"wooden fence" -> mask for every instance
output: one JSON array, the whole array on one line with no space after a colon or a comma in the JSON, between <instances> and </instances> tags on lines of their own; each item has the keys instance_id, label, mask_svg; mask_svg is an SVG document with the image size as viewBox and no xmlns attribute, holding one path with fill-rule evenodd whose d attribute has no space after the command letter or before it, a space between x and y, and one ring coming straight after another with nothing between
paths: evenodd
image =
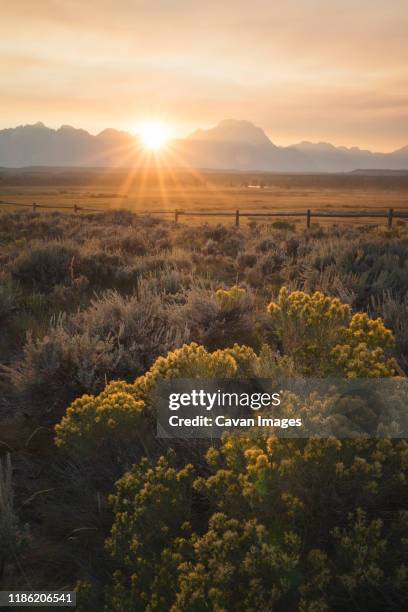
<instances>
[{"instance_id":1,"label":"wooden fence","mask_svg":"<svg viewBox=\"0 0 408 612\"><path fill-rule=\"evenodd\" d=\"M52 205L32 203L33 204L20 203L4 201L0 200L0 206L20 207L29 208L35 213L38 209L60 210L73 210L75 213L83 211L86 212L106 212L107 209L95 209L84 207L79 206L76 204L70 205L58 204Z\"/></svg>"},{"instance_id":2,"label":"wooden fence","mask_svg":"<svg viewBox=\"0 0 408 612\"><path fill-rule=\"evenodd\" d=\"M134 214L149 215L171 215L177 224L182 216L189 217L232 217L235 221L235 225L239 227L241 218L246 218L301 217L305 218L307 228L311 228L311 220L323 218L330 219L342 219L346 218L355 219L385 219L390 230L394 219L408 219L408 211L395 211L392 207L387 211L362 211L356 210L332 212L328 211L311 210L290 212L282 211L245 212L238 209L234 211L188 211L181 209L142 210L132 211ZM71 210L76 213L83 212L108 212L116 209L106 208L100 208L96 209L80 206L76 204L72 205L51 205L34 203L30 204L0 201L0 206L23 207L32 209L33 212L43 209L56 210Z\"/></svg>"},{"instance_id":3,"label":"wooden fence","mask_svg":"<svg viewBox=\"0 0 408 612\"><path fill-rule=\"evenodd\" d=\"M241 218L245 218L294 217L302 217L306 219L306 227L310 229L312 218L326 218L330 219L345 218L356 219L365 218L369 219L373 218L386 219L388 228L392 228L394 218L408 219L408 212L400 211L395 211L392 208L387 211L349 211L345 212L341 211L337 212L313 211L310 208L305 211L288 212L284 211L256 212L242 212L238 209L233 212L204 212L186 211L178 210L174 211L174 220L177 223L181 215L192 216L210 216L231 217L235 218L235 225L239 227Z\"/></svg>"}]
</instances>

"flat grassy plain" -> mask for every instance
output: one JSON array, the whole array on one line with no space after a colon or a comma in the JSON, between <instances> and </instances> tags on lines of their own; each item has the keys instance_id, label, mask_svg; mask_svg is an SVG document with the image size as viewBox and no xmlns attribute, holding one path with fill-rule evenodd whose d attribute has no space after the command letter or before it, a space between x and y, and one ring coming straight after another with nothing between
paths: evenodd
<instances>
[{"instance_id":1,"label":"flat grassy plain","mask_svg":"<svg viewBox=\"0 0 408 612\"><path fill-rule=\"evenodd\" d=\"M166 211L170 214L176 209L192 212L233 212L238 208L241 213L282 212L301 212L311 208L312 212L366 211L387 211L390 207L397 211L408 212L408 175L279 175L271 174L214 172L204 171L191 173L184 171L152 171L74 170L29 169L16 171L0 171L0 201L26 205L34 203L48 207L78 206L103 211L124 208L136 213L148 211ZM367 219L349 219L343 222L356 224L366 223ZM191 223L197 220L186 216L181 220ZM322 224L332 223L331 219L323 219Z\"/></svg>"}]
</instances>

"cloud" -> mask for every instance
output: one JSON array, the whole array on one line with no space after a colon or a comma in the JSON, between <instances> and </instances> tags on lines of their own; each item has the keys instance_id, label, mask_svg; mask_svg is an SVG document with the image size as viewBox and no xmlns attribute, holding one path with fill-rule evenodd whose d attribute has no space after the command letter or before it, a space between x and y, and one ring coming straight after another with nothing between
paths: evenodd
<instances>
[{"instance_id":1,"label":"cloud","mask_svg":"<svg viewBox=\"0 0 408 612\"><path fill-rule=\"evenodd\" d=\"M226 116L244 117L266 126L273 140L288 142L297 130L299 138L318 139L326 129L325 140L340 139L347 144L380 145L388 149L408 143L408 124L405 126L408 73L408 41L405 33L408 11L406 0L359 0L296 0L278 1L208 0L205 4L183 0L118 0L114 3L109 0L21 0L3 6L0 27L0 111L3 123L13 118L13 109L8 106L10 99L19 100L13 124L24 122L38 108L41 120L67 122L66 112L83 126L94 131L108 124L127 128L140 117L153 112L165 113L185 132L198 124L205 126Z\"/></svg>"}]
</instances>

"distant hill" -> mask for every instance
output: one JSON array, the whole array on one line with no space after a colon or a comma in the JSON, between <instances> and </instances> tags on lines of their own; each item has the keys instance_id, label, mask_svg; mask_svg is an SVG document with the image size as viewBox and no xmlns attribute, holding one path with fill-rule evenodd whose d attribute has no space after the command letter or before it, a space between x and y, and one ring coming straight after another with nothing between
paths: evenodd
<instances>
[{"instance_id":1,"label":"distant hill","mask_svg":"<svg viewBox=\"0 0 408 612\"><path fill-rule=\"evenodd\" d=\"M0 166L12 167L33 166L114 166L119 159L134 158L140 146L135 138L127 133L111 129L105 130L96 136L91 135L87 131L63 125L57 130L46 127L43 123L39 122L33 125L26 125L15 128L0 130Z\"/></svg>"},{"instance_id":2,"label":"distant hill","mask_svg":"<svg viewBox=\"0 0 408 612\"><path fill-rule=\"evenodd\" d=\"M247 121L230 119L221 121L216 127L206 130L198 129L187 138L175 140L171 143L172 155L168 157L169 163L175 166L229 170L260 171L300 173L326 173L402 171L408 170L408 146L391 153L377 153L357 148L336 147L328 143L303 142L285 147L275 145L262 129ZM146 158L139 139L129 133L108 128L95 136L84 130L65 125L56 130L47 127L40 122L35 124L0 130L0 166L7 167L43 166L104 167L130 167L143 165Z\"/></svg>"},{"instance_id":3,"label":"distant hill","mask_svg":"<svg viewBox=\"0 0 408 612\"><path fill-rule=\"evenodd\" d=\"M401 176L408 177L408 170L400 169L393 170L381 169L356 169L349 173L352 175L376 176Z\"/></svg>"}]
</instances>

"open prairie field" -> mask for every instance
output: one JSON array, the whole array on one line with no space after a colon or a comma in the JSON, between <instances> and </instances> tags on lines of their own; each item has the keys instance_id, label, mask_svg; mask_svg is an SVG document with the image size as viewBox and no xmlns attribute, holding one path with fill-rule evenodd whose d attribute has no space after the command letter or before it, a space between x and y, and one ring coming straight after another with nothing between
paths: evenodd
<instances>
[{"instance_id":1,"label":"open prairie field","mask_svg":"<svg viewBox=\"0 0 408 612\"><path fill-rule=\"evenodd\" d=\"M49 207L77 206L102 211L124 208L136 213L147 211L167 211L171 213L176 209L194 212L229 212L233 214L238 208L242 213L283 212L320 211L334 213L341 211L387 211L390 207L397 211L408 212L408 175L394 175L278 175L274 174L170 171L144 173L140 171L136 172L89 170L23 170L0 172L0 201L27 204L35 203ZM359 223L367 220L353 219L346 222ZM183 222L192 222L192 218L185 216ZM320 221L325 224L332 223L331 219Z\"/></svg>"}]
</instances>

